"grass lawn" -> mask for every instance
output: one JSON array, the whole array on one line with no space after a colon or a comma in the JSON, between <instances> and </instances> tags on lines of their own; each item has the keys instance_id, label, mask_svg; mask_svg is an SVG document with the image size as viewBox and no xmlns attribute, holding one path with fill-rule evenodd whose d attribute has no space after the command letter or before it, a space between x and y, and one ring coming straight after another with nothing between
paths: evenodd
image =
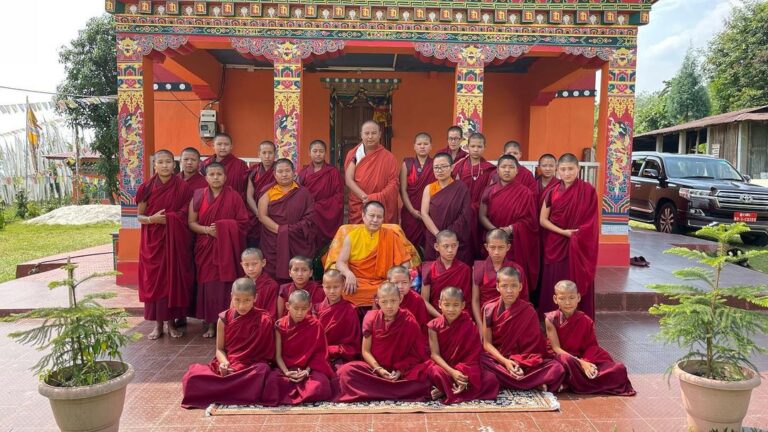
<instances>
[{"instance_id":1,"label":"grass lawn","mask_svg":"<svg viewBox=\"0 0 768 432\"><path fill-rule=\"evenodd\" d=\"M109 243L111 242L110 234L118 229L119 225L110 223L91 225L74 226L62 225L28 225L18 222L11 222L0 233L0 283L14 279L17 264L43 257Z\"/></svg>"},{"instance_id":2,"label":"grass lawn","mask_svg":"<svg viewBox=\"0 0 768 432\"><path fill-rule=\"evenodd\" d=\"M750 260L749 264L753 269L764 273L768 273L768 255L764 255ZM752 250L766 250L765 247L752 246L744 245L738 237L729 242L734 246L745 251ZM629 226L635 229L642 229L655 231L654 225L646 223L634 221L629 221ZM693 231L686 235L695 236Z\"/></svg>"}]
</instances>

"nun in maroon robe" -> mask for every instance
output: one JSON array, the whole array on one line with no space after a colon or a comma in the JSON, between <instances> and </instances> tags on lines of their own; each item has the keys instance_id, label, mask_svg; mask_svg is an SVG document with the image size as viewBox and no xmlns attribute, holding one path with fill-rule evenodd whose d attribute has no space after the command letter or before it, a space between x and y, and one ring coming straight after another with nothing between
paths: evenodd
<instances>
[{"instance_id":1,"label":"nun in maroon robe","mask_svg":"<svg viewBox=\"0 0 768 432\"><path fill-rule=\"evenodd\" d=\"M463 392L456 394L452 393L453 380L446 370L432 360L428 360L428 367L427 372L431 382L435 386L446 396L442 403L451 404L477 400L494 400L498 396L499 384L495 376L481 366L481 357L483 349L478 330L469 314L465 310L450 324L443 315L429 322L428 328L436 334L440 355L447 364L462 373L469 378L469 385Z\"/></svg>"},{"instance_id":2,"label":"nun in maroon robe","mask_svg":"<svg viewBox=\"0 0 768 432\"><path fill-rule=\"evenodd\" d=\"M262 270L261 274L254 280L256 287L256 297L254 303L254 307L261 309L268 313L271 318L275 321L278 319L277 314L277 300L280 290L279 284L268 274Z\"/></svg>"},{"instance_id":3,"label":"nun in maroon robe","mask_svg":"<svg viewBox=\"0 0 768 432\"><path fill-rule=\"evenodd\" d=\"M206 179L200 172L194 172L191 176L187 177L184 176L184 172L181 172L176 175L186 182L192 192L198 189L205 188L208 186Z\"/></svg>"},{"instance_id":4,"label":"nun in maroon robe","mask_svg":"<svg viewBox=\"0 0 768 432\"><path fill-rule=\"evenodd\" d=\"M521 274L526 276L527 287L535 287L538 281L540 264L539 221L539 212L536 206L536 199L533 192L518 181L519 173L513 180L504 186L499 182L487 187L481 200L486 207L486 218L496 227L506 227L511 225L513 230L510 236L511 246L507 254L507 259L518 263L524 270ZM523 300L528 300L528 292L526 288Z\"/></svg>"},{"instance_id":5,"label":"nun in maroon robe","mask_svg":"<svg viewBox=\"0 0 768 432\"><path fill-rule=\"evenodd\" d=\"M542 272L539 311L545 313L558 309L553 300L555 284L562 280L571 280L576 283L581 299L578 307L594 321L594 287L599 241L598 214L599 210L596 193L592 185L577 178L567 189L560 179L557 185L553 186L545 197L545 205L550 208L549 221L563 229L579 229L569 238L544 228L544 262Z\"/></svg>"},{"instance_id":6,"label":"nun in maroon robe","mask_svg":"<svg viewBox=\"0 0 768 432\"><path fill-rule=\"evenodd\" d=\"M328 349L323 326L313 315L307 314L304 319L297 323L289 315L278 320L275 324L275 330L280 336L281 347L280 356L287 369L292 370L310 368L310 373L307 378L299 382L293 382L278 368L273 369L266 379L263 403L268 406L288 405L331 400L334 396L331 381L337 377L328 361Z\"/></svg>"},{"instance_id":7,"label":"nun in maroon robe","mask_svg":"<svg viewBox=\"0 0 768 432\"><path fill-rule=\"evenodd\" d=\"M361 352L361 339L362 339L359 316L354 304L342 298L337 302L331 305L326 298L316 308L317 318L323 326L328 346L329 361L333 364L339 364L358 359Z\"/></svg>"},{"instance_id":8,"label":"nun in maroon robe","mask_svg":"<svg viewBox=\"0 0 768 432\"><path fill-rule=\"evenodd\" d=\"M247 164L232 153L227 155L227 156L220 160L215 156L210 157L201 163L201 172L204 173L207 166L213 162L217 162L223 165L225 169L226 179L225 186L229 186L240 195L242 201L246 193L247 178L249 169Z\"/></svg>"},{"instance_id":9,"label":"nun in maroon robe","mask_svg":"<svg viewBox=\"0 0 768 432\"><path fill-rule=\"evenodd\" d=\"M497 289L497 269L495 269L490 256L484 260L480 261L476 261L473 267L473 281L474 285L478 286L480 298L479 299L481 310L486 304L499 298L500 295ZM527 280L525 273L521 266L513 261L505 259L500 268L507 267L515 268L521 276L520 280L521 288L519 298L526 300L529 298L529 292Z\"/></svg>"},{"instance_id":10,"label":"nun in maroon robe","mask_svg":"<svg viewBox=\"0 0 768 432\"><path fill-rule=\"evenodd\" d=\"M518 171L515 180L521 184L526 187L534 193L536 193L538 189L537 182L532 172L528 168L521 164L519 164ZM491 184L495 184L499 182L499 178L498 173L494 172L491 179Z\"/></svg>"},{"instance_id":11,"label":"nun in maroon robe","mask_svg":"<svg viewBox=\"0 0 768 432\"><path fill-rule=\"evenodd\" d=\"M229 186L224 186L215 198L210 187L196 190L192 201L193 209L198 213L198 224L205 226L216 225L216 237L205 234L197 234L195 246L195 262L197 270L197 280L198 292L196 312L198 318L210 323L215 323L220 312L229 309L232 282L243 275L242 267L239 265L241 253L245 247L245 236L248 220L248 213L239 194Z\"/></svg>"},{"instance_id":12,"label":"nun in maroon robe","mask_svg":"<svg viewBox=\"0 0 768 432\"><path fill-rule=\"evenodd\" d=\"M462 181L469 191L471 208L470 216L467 226L470 236L469 241L472 258L467 264L471 264L474 259L480 258L482 252L483 242L478 216L480 200L485 189L491 182L491 176L495 173L496 167L482 157L478 164L473 167L471 157L466 157L454 165L453 171L454 179Z\"/></svg>"},{"instance_id":13,"label":"nun in maroon robe","mask_svg":"<svg viewBox=\"0 0 768 432\"><path fill-rule=\"evenodd\" d=\"M386 379L371 371L371 367L366 361L353 361L342 366L338 370L339 381L341 392L338 402L352 402L376 400L423 401L430 397L430 386L426 373L426 360L425 339L415 318L406 310L400 309L392 322L387 323L381 310L368 311L363 321L362 329L364 337L371 337L371 353L381 367L390 371L401 371L401 377L396 382Z\"/></svg>"},{"instance_id":14,"label":"nun in maroon robe","mask_svg":"<svg viewBox=\"0 0 768 432\"><path fill-rule=\"evenodd\" d=\"M254 203L258 203L260 196L276 183L274 175L274 163L269 169L265 169L261 162L251 167L247 175L247 182L251 183L253 188L253 192L252 196ZM251 211L249 223L249 228L247 236L247 243L250 245L260 245L261 225L256 214Z\"/></svg>"},{"instance_id":15,"label":"nun in maroon robe","mask_svg":"<svg viewBox=\"0 0 768 432\"><path fill-rule=\"evenodd\" d=\"M454 162L454 163L459 161L467 157L468 157L468 153L460 147L457 150L455 156L454 156L450 146L446 146L446 147L438 151L437 153L445 153L451 155Z\"/></svg>"},{"instance_id":16,"label":"nun in maroon robe","mask_svg":"<svg viewBox=\"0 0 768 432\"><path fill-rule=\"evenodd\" d=\"M470 191L462 181L455 181L443 188L438 187L436 182L430 184L431 192L433 188L436 192L431 195L429 203L429 215L439 231L450 230L456 234L459 244L459 248L456 258L466 264L471 265L474 259L474 255L472 243L473 239L472 226L477 223L477 212L472 208ZM437 260L439 256L434 247L436 240L435 236L425 229L425 238L423 242L425 261L432 261Z\"/></svg>"},{"instance_id":17,"label":"nun in maroon robe","mask_svg":"<svg viewBox=\"0 0 768 432\"><path fill-rule=\"evenodd\" d=\"M435 181L433 169L433 159L428 156L423 166L419 163L418 158L410 157L404 160L407 181L406 188L406 192L408 196L408 200L415 210L420 211L422 198L424 189L431 183ZM400 224L406 236L411 243L415 245L423 245L426 230L421 220L417 219L403 206L401 210Z\"/></svg>"},{"instance_id":18,"label":"nun in maroon robe","mask_svg":"<svg viewBox=\"0 0 768 432\"><path fill-rule=\"evenodd\" d=\"M165 209L166 224L142 224L139 260L139 298L144 304L144 319L154 321L167 321L185 317L190 302L195 280L194 267L194 258L192 251L194 237L188 226L188 212L192 191L186 183L177 176L172 176L163 184L158 175L154 175L146 182L139 185L136 196L136 203L146 202L145 215L153 215Z\"/></svg>"},{"instance_id":19,"label":"nun in maroon robe","mask_svg":"<svg viewBox=\"0 0 768 432\"><path fill-rule=\"evenodd\" d=\"M472 269L467 265L457 259L454 260L450 267L446 269L445 265L441 259L431 262L425 262L422 266L422 272L423 276L422 283L430 287L429 303L438 311L440 310L439 305L440 294L443 289L453 286L461 290L465 299L471 299L472 287ZM465 302L465 309L471 311L471 302Z\"/></svg>"},{"instance_id":20,"label":"nun in maroon robe","mask_svg":"<svg viewBox=\"0 0 768 432\"><path fill-rule=\"evenodd\" d=\"M260 403L265 380L270 371L269 362L274 358L275 348L273 322L266 312L256 308L243 315L238 315L235 307L222 312L219 316L224 325L225 350L233 372L225 376L221 376L219 370L219 362L216 357L209 365L199 364L191 364L182 381L183 397L181 405L185 408L206 408L212 403L243 405Z\"/></svg>"},{"instance_id":21,"label":"nun in maroon robe","mask_svg":"<svg viewBox=\"0 0 768 432\"><path fill-rule=\"evenodd\" d=\"M501 387L516 390L527 390L539 388L544 385L552 392L558 391L565 378L565 370L559 362L545 357L547 354L546 341L540 327L537 314L532 305L519 297L516 301L506 308L502 297L487 304L483 309L485 325L490 329L492 336L491 342L501 355L518 363L524 374L522 378L517 378L513 375L488 352L484 352L482 356L482 364L496 375Z\"/></svg>"},{"instance_id":22,"label":"nun in maroon robe","mask_svg":"<svg viewBox=\"0 0 768 432\"><path fill-rule=\"evenodd\" d=\"M294 188L283 194L279 189L278 184L265 191L269 200L268 207L268 217L279 225L278 233L274 233L261 223L260 248L263 252L266 260L265 270L270 274L274 274L278 281L289 280L289 260L298 255L309 257L314 257L315 253L314 235L316 230L314 211L314 204L310 191L294 183Z\"/></svg>"},{"instance_id":23,"label":"nun in maroon robe","mask_svg":"<svg viewBox=\"0 0 768 432\"><path fill-rule=\"evenodd\" d=\"M631 396L636 394L629 380L626 368L622 363L615 362L609 353L599 346L596 336L594 322L587 315L580 311L575 311L571 317L566 317L561 310L545 313L545 319L555 327L560 347L569 354L559 354L551 353L564 367L567 373L566 386L571 392L585 394L608 394L626 396ZM591 379L586 376L578 360L573 355L597 366L598 375Z\"/></svg>"},{"instance_id":24,"label":"nun in maroon robe","mask_svg":"<svg viewBox=\"0 0 768 432\"><path fill-rule=\"evenodd\" d=\"M339 228L343 224L344 208L344 192L345 184L338 169L332 165L324 163L323 167L316 171L312 163L303 167L298 174L298 183L309 191L313 198L316 230L315 237L315 250L318 251L325 247L332 240Z\"/></svg>"}]
</instances>

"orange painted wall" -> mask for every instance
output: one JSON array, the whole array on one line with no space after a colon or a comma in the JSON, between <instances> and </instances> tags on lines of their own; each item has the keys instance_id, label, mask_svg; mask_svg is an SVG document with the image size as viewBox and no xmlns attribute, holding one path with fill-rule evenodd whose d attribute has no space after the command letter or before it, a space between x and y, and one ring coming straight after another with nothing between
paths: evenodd
<instances>
[{"instance_id":1,"label":"orange painted wall","mask_svg":"<svg viewBox=\"0 0 768 432\"><path fill-rule=\"evenodd\" d=\"M558 157L564 153L571 152L581 159L583 149L591 147L593 139L594 109L594 98L583 98L555 98L546 106L534 106L530 108L531 114L529 144L533 151L527 156L531 159L537 159L542 153L551 153Z\"/></svg>"}]
</instances>

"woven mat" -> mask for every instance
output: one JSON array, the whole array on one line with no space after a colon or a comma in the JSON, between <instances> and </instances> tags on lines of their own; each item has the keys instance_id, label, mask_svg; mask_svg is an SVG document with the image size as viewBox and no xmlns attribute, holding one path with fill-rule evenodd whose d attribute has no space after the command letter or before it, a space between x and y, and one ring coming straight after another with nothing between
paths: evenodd
<instances>
[{"instance_id":1,"label":"woven mat","mask_svg":"<svg viewBox=\"0 0 768 432\"><path fill-rule=\"evenodd\" d=\"M529 391L518 391L502 390L495 401L474 401L451 405L445 405L438 402L415 402L381 401L350 403L343 403L323 402L293 406L266 407L258 405L228 405L212 404L206 410L206 416L239 415L286 415L347 414L402 413L428 413L445 412L460 413L505 412L556 411L560 406L555 396L551 392Z\"/></svg>"}]
</instances>

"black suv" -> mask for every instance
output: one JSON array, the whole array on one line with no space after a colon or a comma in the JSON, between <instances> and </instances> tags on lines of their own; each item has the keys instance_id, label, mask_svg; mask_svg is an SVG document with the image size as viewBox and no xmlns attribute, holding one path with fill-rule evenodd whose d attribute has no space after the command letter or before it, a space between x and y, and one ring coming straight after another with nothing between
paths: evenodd
<instances>
[{"instance_id":1,"label":"black suv","mask_svg":"<svg viewBox=\"0 0 768 432\"><path fill-rule=\"evenodd\" d=\"M743 220L752 230L742 235L743 243L762 246L768 245L768 188L749 183L749 177L742 176L728 161L704 155L683 155L653 152L634 152L632 156L630 204L630 219L653 223L659 232L679 232L688 228L698 228L714 223L725 223Z\"/></svg>"}]
</instances>

